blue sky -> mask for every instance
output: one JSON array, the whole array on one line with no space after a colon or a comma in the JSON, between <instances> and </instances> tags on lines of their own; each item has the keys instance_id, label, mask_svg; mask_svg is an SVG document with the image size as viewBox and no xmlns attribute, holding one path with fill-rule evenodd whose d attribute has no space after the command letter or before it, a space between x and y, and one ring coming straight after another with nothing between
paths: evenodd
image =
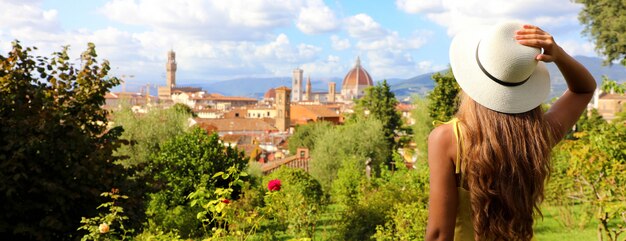
<instances>
[{"instance_id":1,"label":"blue sky","mask_svg":"<svg viewBox=\"0 0 626 241\"><path fill-rule=\"evenodd\" d=\"M353 0L346 1L316 0L56 0L0 0L0 52L5 53L10 49L11 41L18 39L26 46L38 46L40 55L48 55L64 45L71 45L71 55L77 58L88 42L95 42L100 58L110 60L114 75L126 76L127 88L132 89L144 84L163 85L167 50L172 49L177 53L178 69L177 76L179 84L217 81L245 77L279 77L290 76L292 68L299 67L314 80L324 81L333 78L342 78L353 65L357 55L374 79L407 78L447 68L448 62L448 48L451 40L457 32L478 25L492 25L502 21L513 20L536 24L551 32L564 49L574 55L597 56L590 41L581 35L582 27L576 18L581 6L568 0L399 0L377 1Z\"/></svg>"}]
</instances>

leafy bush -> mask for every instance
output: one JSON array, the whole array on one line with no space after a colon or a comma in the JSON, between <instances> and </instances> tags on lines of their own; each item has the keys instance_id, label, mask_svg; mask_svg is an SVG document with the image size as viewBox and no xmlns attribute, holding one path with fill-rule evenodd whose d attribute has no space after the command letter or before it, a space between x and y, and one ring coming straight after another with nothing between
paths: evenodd
<instances>
[{"instance_id":1,"label":"leafy bush","mask_svg":"<svg viewBox=\"0 0 626 241\"><path fill-rule=\"evenodd\" d=\"M147 212L150 226L152 230L160 227L166 232L177 230L182 237L196 237L201 235L201 222L195 218L197 213L201 211L200 207L190 207L186 196L200 188L204 188L209 194L218 188L227 188L232 179L210 179L213 175L234 166L238 169L245 168L247 161L244 157L243 153L221 144L216 134L209 135L203 130L196 128L184 134L177 136L163 144L160 151L156 153L149 167L150 172L154 174L153 184L159 190L155 193L150 195L149 207ZM240 188L234 188L232 196L239 196Z\"/></svg>"},{"instance_id":2,"label":"leafy bush","mask_svg":"<svg viewBox=\"0 0 626 241\"><path fill-rule=\"evenodd\" d=\"M316 223L325 204L325 200L321 186L318 181L311 177L308 173L301 169L295 169L286 167L282 167L265 178L264 184L269 184L271 180L280 180L281 183L280 190L270 191L266 194L265 199L266 206L265 209L269 219L274 221L280 230L286 230L290 234L302 237L312 237L315 231Z\"/></svg>"},{"instance_id":3,"label":"leafy bush","mask_svg":"<svg viewBox=\"0 0 626 241\"><path fill-rule=\"evenodd\" d=\"M343 213L339 223L338 232L339 236L344 240L370 240L374 238L379 239L385 237L385 233L400 233L397 235L415 235L404 229L419 230L425 227L412 218L422 218L426 214L426 208L428 200L428 170L420 171L408 169L398 163L399 157L395 155L397 170L393 172L383 169L380 177L372 179L360 192L356 201L348 205ZM405 206L414 204L422 210L413 212L421 215L409 218L406 213L408 211ZM392 216L399 212L408 217L407 219ZM377 228L381 230L379 236L372 237L377 232Z\"/></svg>"},{"instance_id":4,"label":"leafy bush","mask_svg":"<svg viewBox=\"0 0 626 241\"><path fill-rule=\"evenodd\" d=\"M550 201L559 201L568 206L575 205L579 203L591 206L599 224L598 229L598 237L604 237L615 241L621 232L626 232L626 150L626 126L624 122L608 123L601 122L594 125L587 126L587 130L573 133L573 139L563 141L556 149L553 156L555 163L555 172L548 186L550 191L557 191L564 197L558 198L548 196ZM563 223L568 224L568 219L561 219ZM566 218L572 213L568 211L564 217Z\"/></svg>"},{"instance_id":5,"label":"leafy bush","mask_svg":"<svg viewBox=\"0 0 626 241\"><path fill-rule=\"evenodd\" d=\"M387 220L384 225L378 225L376 228L376 232L371 238L378 241L392 241L401 240L405 241L414 240L424 240L425 236L426 225L428 217L427 207L422 202L414 202L412 203L402 203L394 205L394 208L387 215Z\"/></svg>"}]
</instances>

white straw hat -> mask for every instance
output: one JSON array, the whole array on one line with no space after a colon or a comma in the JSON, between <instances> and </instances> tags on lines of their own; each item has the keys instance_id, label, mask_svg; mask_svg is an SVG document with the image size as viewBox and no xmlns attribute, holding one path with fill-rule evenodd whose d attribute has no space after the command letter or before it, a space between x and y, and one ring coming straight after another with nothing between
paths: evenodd
<instances>
[{"instance_id":1,"label":"white straw hat","mask_svg":"<svg viewBox=\"0 0 626 241\"><path fill-rule=\"evenodd\" d=\"M550 90L550 79L549 74L544 63L536 60L536 56L541 53L541 49L520 45L515 38L515 31L522 29L523 24L508 22L493 27L480 30L472 29L459 33L453 40L450 47L450 60L453 73L462 90L476 102L492 110L505 113L522 113L533 109L541 104L548 97Z\"/></svg>"}]
</instances>

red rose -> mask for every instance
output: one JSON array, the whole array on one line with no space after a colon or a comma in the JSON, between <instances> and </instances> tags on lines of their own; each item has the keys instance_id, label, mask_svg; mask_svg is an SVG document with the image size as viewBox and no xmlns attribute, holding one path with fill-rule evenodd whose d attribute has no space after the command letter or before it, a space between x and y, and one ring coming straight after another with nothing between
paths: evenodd
<instances>
[{"instance_id":1,"label":"red rose","mask_svg":"<svg viewBox=\"0 0 626 241\"><path fill-rule=\"evenodd\" d=\"M220 202L227 204L231 203L230 202L230 200L226 199L224 199Z\"/></svg>"},{"instance_id":2,"label":"red rose","mask_svg":"<svg viewBox=\"0 0 626 241\"><path fill-rule=\"evenodd\" d=\"M268 184L268 190L271 191L279 191L281 188L281 184L280 180L276 179L275 180L271 180Z\"/></svg>"}]
</instances>

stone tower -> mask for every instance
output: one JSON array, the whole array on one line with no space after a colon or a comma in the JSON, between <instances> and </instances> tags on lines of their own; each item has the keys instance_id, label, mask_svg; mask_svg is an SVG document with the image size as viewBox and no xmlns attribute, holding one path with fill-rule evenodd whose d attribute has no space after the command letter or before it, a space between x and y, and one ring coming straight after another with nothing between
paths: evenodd
<instances>
[{"instance_id":1,"label":"stone tower","mask_svg":"<svg viewBox=\"0 0 626 241\"><path fill-rule=\"evenodd\" d=\"M306 87L305 92L305 100L308 101L312 101L311 91L311 83L310 74L307 79Z\"/></svg>"},{"instance_id":2,"label":"stone tower","mask_svg":"<svg viewBox=\"0 0 626 241\"><path fill-rule=\"evenodd\" d=\"M172 88L176 86L176 72L177 66L175 58L175 52L171 49L168 53L168 60L166 64L166 71L167 69L166 78L166 84L167 86Z\"/></svg>"},{"instance_id":3,"label":"stone tower","mask_svg":"<svg viewBox=\"0 0 626 241\"><path fill-rule=\"evenodd\" d=\"M280 132L284 132L289 130L290 124L290 116L291 90L284 86L282 86L275 89L276 97L275 101L276 115L275 122L275 126Z\"/></svg>"},{"instance_id":4,"label":"stone tower","mask_svg":"<svg viewBox=\"0 0 626 241\"><path fill-rule=\"evenodd\" d=\"M302 101L302 89L303 70L298 68L297 68L293 70L292 85L292 91L293 93L291 101L296 102Z\"/></svg>"},{"instance_id":5,"label":"stone tower","mask_svg":"<svg viewBox=\"0 0 626 241\"><path fill-rule=\"evenodd\" d=\"M334 82L329 82L329 88L327 100L329 102L335 102L336 90L336 83Z\"/></svg>"}]
</instances>

